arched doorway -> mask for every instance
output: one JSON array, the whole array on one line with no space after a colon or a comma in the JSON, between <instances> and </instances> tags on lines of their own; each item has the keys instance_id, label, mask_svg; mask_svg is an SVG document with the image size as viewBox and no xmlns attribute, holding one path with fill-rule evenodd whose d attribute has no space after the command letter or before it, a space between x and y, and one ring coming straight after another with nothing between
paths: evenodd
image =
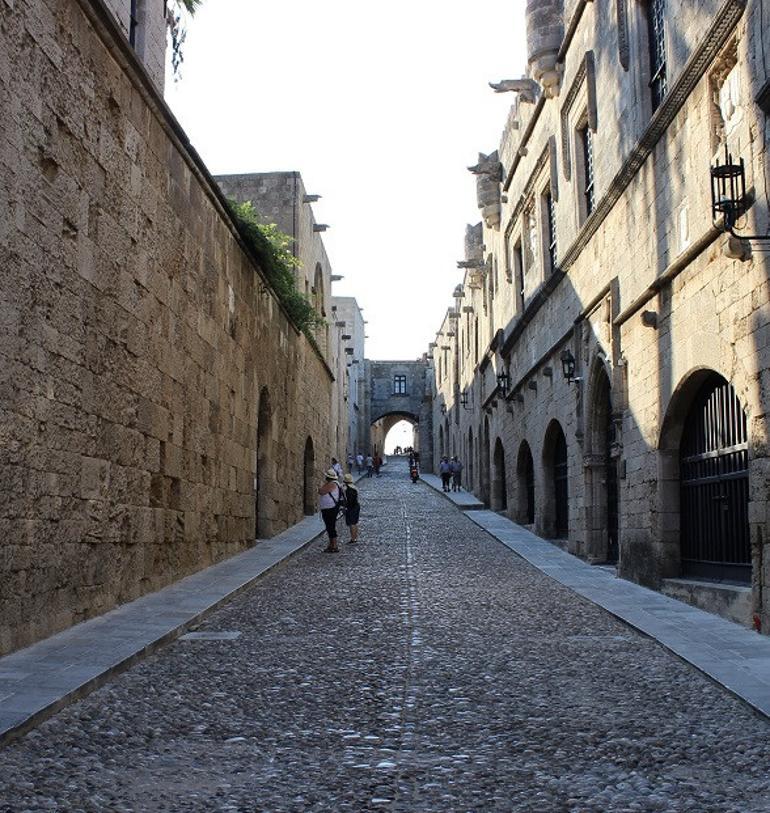
<instances>
[{"instance_id":1,"label":"arched doorway","mask_svg":"<svg viewBox=\"0 0 770 813\"><path fill-rule=\"evenodd\" d=\"M467 454L468 476L468 490L472 491L475 487L474 444L473 431L469 427L468 436L468 449Z\"/></svg>"},{"instance_id":2,"label":"arched doorway","mask_svg":"<svg viewBox=\"0 0 770 813\"><path fill-rule=\"evenodd\" d=\"M526 440L521 442L517 460L517 520L521 523L527 525L535 524L535 487L534 464L530 447Z\"/></svg>"},{"instance_id":3,"label":"arched doorway","mask_svg":"<svg viewBox=\"0 0 770 813\"><path fill-rule=\"evenodd\" d=\"M720 374L709 373L695 394L684 422L679 453L681 538L681 565L683 574L702 578L746 582L751 581L751 554L748 515L748 429L745 411L734 389Z\"/></svg>"},{"instance_id":4,"label":"arched doorway","mask_svg":"<svg viewBox=\"0 0 770 813\"><path fill-rule=\"evenodd\" d=\"M489 418L485 417L479 448L480 478L481 476L480 489L480 498L488 507L490 504L490 461L491 452L490 441Z\"/></svg>"},{"instance_id":5,"label":"arched doorway","mask_svg":"<svg viewBox=\"0 0 770 813\"><path fill-rule=\"evenodd\" d=\"M584 459L587 502L585 507L586 517L587 543L586 552L591 561L618 562L618 550L619 527L617 462L613 452L616 439L616 429L613 417L610 380L603 363L597 361L591 380L587 452Z\"/></svg>"},{"instance_id":6,"label":"arched doorway","mask_svg":"<svg viewBox=\"0 0 770 813\"><path fill-rule=\"evenodd\" d=\"M545 476L544 483L546 489L543 516L543 529L545 536L558 539L567 539L569 531L569 502L568 457L566 439L558 421L552 420L547 429L544 444L543 459Z\"/></svg>"},{"instance_id":7,"label":"arched doorway","mask_svg":"<svg viewBox=\"0 0 770 813\"><path fill-rule=\"evenodd\" d=\"M313 442L311 437L307 437L305 446L303 460L303 511L305 515L313 515L315 512L315 459Z\"/></svg>"},{"instance_id":8,"label":"arched doorway","mask_svg":"<svg viewBox=\"0 0 770 813\"><path fill-rule=\"evenodd\" d=\"M255 494L255 538L269 538L272 534L272 518L270 508L270 498L272 455L272 411L268 388L263 386L259 397L256 449Z\"/></svg>"},{"instance_id":9,"label":"arched doorway","mask_svg":"<svg viewBox=\"0 0 770 813\"><path fill-rule=\"evenodd\" d=\"M372 455L379 454L384 456L386 452L386 440L391 430L395 430L393 437L400 436L400 441L398 445L412 447L418 454L420 450L419 425L419 417L409 412L396 411L378 415L371 421L370 434L370 446ZM428 437L429 447L428 454L432 456L432 445L433 437ZM420 460L423 467L432 465L432 460ZM411 430L404 433L404 421L411 426ZM446 444L446 437L443 442Z\"/></svg>"},{"instance_id":10,"label":"arched doorway","mask_svg":"<svg viewBox=\"0 0 770 813\"><path fill-rule=\"evenodd\" d=\"M504 448L501 439L497 437L495 445L493 460L492 501L492 509L496 511L506 511L508 507Z\"/></svg>"}]
</instances>

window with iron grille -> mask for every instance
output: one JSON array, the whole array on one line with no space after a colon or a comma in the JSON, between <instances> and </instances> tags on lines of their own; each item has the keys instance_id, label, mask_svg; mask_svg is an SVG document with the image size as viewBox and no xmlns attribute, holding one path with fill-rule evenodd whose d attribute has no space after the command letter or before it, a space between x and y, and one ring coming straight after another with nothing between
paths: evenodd
<instances>
[{"instance_id":1,"label":"window with iron grille","mask_svg":"<svg viewBox=\"0 0 770 813\"><path fill-rule=\"evenodd\" d=\"M545 194L546 228L546 234L549 262L549 266L548 270L552 272L556 269L557 257L557 240L556 221L555 204L549 188Z\"/></svg>"},{"instance_id":2,"label":"window with iron grille","mask_svg":"<svg viewBox=\"0 0 770 813\"><path fill-rule=\"evenodd\" d=\"M593 212L595 204L594 181L594 162L593 135L590 127L586 124L580 132L580 139L582 144L583 152L584 187L583 191L585 203L585 214L587 218Z\"/></svg>"},{"instance_id":3,"label":"window with iron grille","mask_svg":"<svg viewBox=\"0 0 770 813\"><path fill-rule=\"evenodd\" d=\"M651 78L649 83L651 91L653 112L658 108L667 91L664 18L665 14L665 0L649 0L647 6L649 47L650 51L650 72Z\"/></svg>"},{"instance_id":4,"label":"window with iron grille","mask_svg":"<svg viewBox=\"0 0 770 813\"><path fill-rule=\"evenodd\" d=\"M393 383L393 394L398 395L406 395L406 389L407 379L406 375L395 375Z\"/></svg>"}]
</instances>

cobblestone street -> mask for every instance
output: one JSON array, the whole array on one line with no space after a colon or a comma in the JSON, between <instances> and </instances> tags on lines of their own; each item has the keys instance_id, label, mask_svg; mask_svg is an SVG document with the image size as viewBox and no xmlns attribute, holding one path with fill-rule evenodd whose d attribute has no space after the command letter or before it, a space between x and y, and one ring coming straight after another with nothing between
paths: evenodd
<instances>
[{"instance_id":1,"label":"cobblestone street","mask_svg":"<svg viewBox=\"0 0 770 813\"><path fill-rule=\"evenodd\" d=\"M344 533L340 555L324 555L319 540L207 620L199 631L239 632L225 640L179 640L0 751L0 810L53 812L252 811L658 811L770 811L770 727L740 702L662 649L514 556L424 484L409 483L404 463L395 461L379 479L362 480L361 544L350 546Z\"/></svg>"}]
</instances>

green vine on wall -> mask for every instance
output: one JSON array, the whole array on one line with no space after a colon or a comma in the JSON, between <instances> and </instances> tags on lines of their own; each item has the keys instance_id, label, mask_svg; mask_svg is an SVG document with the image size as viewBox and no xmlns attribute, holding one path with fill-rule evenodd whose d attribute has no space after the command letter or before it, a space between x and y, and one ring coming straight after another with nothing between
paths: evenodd
<instances>
[{"instance_id":1,"label":"green vine on wall","mask_svg":"<svg viewBox=\"0 0 770 813\"><path fill-rule=\"evenodd\" d=\"M293 239L282 231L274 224L263 222L253 204L248 201L240 203L233 199L227 199L228 207L239 228L240 234L255 254L262 269L268 278L280 301L294 325L305 334L314 346L318 347L312 331L324 325L324 321L304 295L295 286L295 272L302 266L291 250Z\"/></svg>"}]
</instances>

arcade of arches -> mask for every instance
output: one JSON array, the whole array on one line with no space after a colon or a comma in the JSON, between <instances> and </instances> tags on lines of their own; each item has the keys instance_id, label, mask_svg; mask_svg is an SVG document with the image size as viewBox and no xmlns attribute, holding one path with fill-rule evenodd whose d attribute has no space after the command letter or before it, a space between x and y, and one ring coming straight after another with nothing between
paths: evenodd
<instances>
[{"instance_id":1,"label":"arcade of arches","mask_svg":"<svg viewBox=\"0 0 770 813\"><path fill-rule=\"evenodd\" d=\"M751 437L746 405L731 384L714 370L700 370L685 379L668 403L657 448L646 449L660 473L658 480L650 483L650 508L656 523L642 539L632 524L642 507L628 501L629 459L623 460L623 415L613 389L610 371L604 362L596 362L588 377L585 396L584 433L577 433L567 417L552 417L538 433L536 424L523 421L513 430L507 413L486 414L461 433L448 416L434 416L436 457L458 454L465 463L465 486L488 506L593 563L616 563L620 574L680 597L680 578L699 581L703 593L686 599L712 610L715 592L735 598L725 614L748 625L753 620L748 598L757 546L752 544L750 518L752 499L768 497L752 487ZM625 427L633 427L632 416L627 416Z\"/></svg>"}]
</instances>

